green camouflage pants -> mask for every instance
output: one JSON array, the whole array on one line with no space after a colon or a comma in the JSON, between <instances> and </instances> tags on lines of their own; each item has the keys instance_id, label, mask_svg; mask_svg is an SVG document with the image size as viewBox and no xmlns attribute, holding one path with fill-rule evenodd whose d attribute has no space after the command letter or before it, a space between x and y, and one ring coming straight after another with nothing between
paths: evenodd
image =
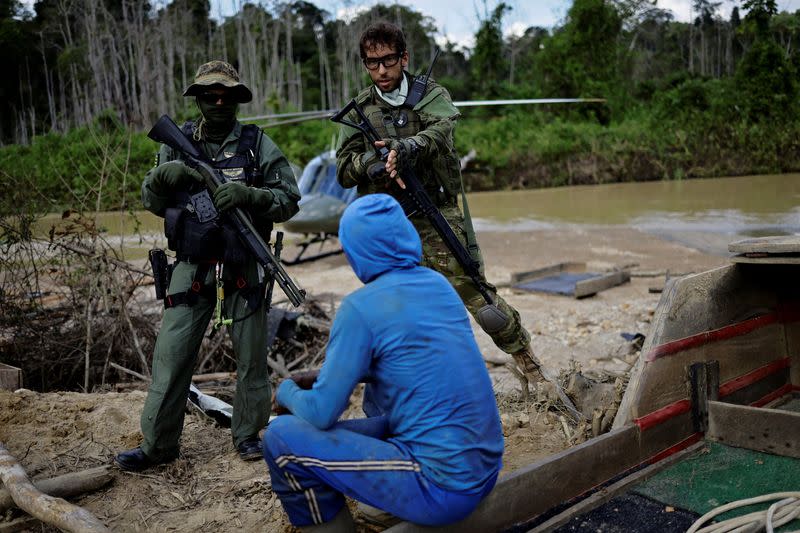
<instances>
[{"instance_id":1,"label":"green camouflage pants","mask_svg":"<svg viewBox=\"0 0 800 533\"><path fill-rule=\"evenodd\" d=\"M486 303L470 278L465 273L428 220L423 217L415 217L411 219L419 234L422 242L422 266L428 267L444 275L456 290L469 312L474 316ZM498 332L489 334L498 348L510 354L520 351L530 343L530 335L523 326L518 312L496 293L496 288L487 282L488 287L498 306L510 319L508 325ZM461 242L466 246L465 219L457 207L442 207L441 212ZM481 273L483 277L483 267Z\"/></svg>"},{"instance_id":2,"label":"green camouflage pants","mask_svg":"<svg viewBox=\"0 0 800 533\"><path fill-rule=\"evenodd\" d=\"M184 412L192 376L202 339L214 312L215 300L201 297L194 306L178 305L165 310L162 323L154 349L152 380L141 417L141 428L144 438L141 448L153 460L166 460L177 456L184 419ZM252 315L227 327L232 339L234 351L237 357L237 382L234 400L231 430L234 444L257 435L266 425L271 407L271 393L268 378L265 341L266 325L266 306L262 305ZM175 266L168 294L184 292L190 287L197 265L181 262ZM235 319L247 316L251 311L240 291L226 291L224 317ZM253 263L248 269L246 277L249 287L258 283L256 268ZM206 277L205 284L215 283L213 267Z\"/></svg>"}]
</instances>

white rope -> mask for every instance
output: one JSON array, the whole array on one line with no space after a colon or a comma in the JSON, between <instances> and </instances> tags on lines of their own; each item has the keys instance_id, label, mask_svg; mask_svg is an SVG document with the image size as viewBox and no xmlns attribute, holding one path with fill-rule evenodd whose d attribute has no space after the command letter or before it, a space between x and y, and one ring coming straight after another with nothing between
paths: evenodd
<instances>
[{"instance_id":1,"label":"white rope","mask_svg":"<svg viewBox=\"0 0 800 533\"><path fill-rule=\"evenodd\" d=\"M792 521L800 515L800 492L780 492L733 502L719 507L707 513L698 519L686 533L742 533L750 531L760 531L764 529L769 533L773 533L774 529ZM773 504L765 511L760 511L737 517L701 528L703 524L716 516L736 508L743 507L774 500L780 500Z\"/></svg>"},{"instance_id":2,"label":"white rope","mask_svg":"<svg viewBox=\"0 0 800 533\"><path fill-rule=\"evenodd\" d=\"M767 512L766 521L766 529L767 533L774 533L773 521L775 513L777 509L797 501L795 498L787 498L777 502L770 506Z\"/></svg>"}]
</instances>

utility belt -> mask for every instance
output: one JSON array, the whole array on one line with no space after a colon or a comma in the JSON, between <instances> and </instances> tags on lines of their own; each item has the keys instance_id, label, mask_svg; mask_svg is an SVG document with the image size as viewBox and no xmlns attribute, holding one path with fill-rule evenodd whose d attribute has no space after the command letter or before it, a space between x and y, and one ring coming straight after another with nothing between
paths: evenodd
<instances>
[{"instance_id":1,"label":"utility belt","mask_svg":"<svg viewBox=\"0 0 800 533\"><path fill-rule=\"evenodd\" d=\"M155 249L150 251L150 258L155 280L156 298L163 300L165 309L181 305L185 305L191 307L197 304L200 298L211 300L215 299L217 288L213 283L207 284L205 280L210 272L217 267L220 262L214 259L205 259L198 261L188 256L178 256L175 262L170 265L163 250ZM249 284L240 265L234 265L234 278L223 282L226 291L237 291L246 300L248 307L252 311L257 310L263 300L265 289L265 283ZM189 287L185 292L167 293L174 269L179 262L197 265Z\"/></svg>"}]
</instances>

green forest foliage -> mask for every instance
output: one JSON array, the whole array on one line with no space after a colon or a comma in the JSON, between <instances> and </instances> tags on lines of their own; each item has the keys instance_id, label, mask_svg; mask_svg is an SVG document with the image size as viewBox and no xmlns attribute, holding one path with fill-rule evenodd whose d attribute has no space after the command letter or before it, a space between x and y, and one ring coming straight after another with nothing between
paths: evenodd
<instances>
[{"instance_id":1,"label":"green forest foliage","mask_svg":"<svg viewBox=\"0 0 800 533\"><path fill-rule=\"evenodd\" d=\"M773 0L742 1L724 19L707 0L693 1L696 21L680 23L649 0L574 0L563 22L553 29L530 27L521 35L503 37L503 19L512 8L504 2L486 2L472 51L447 42L433 75L449 89L455 99L555 97L600 97L607 104L515 108L465 109L456 132L456 144L461 154L475 148L478 157L464 175L467 189L478 190L794 171L800 170L800 110L797 103L800 56L794 46L800 39L800 13L779 13ZM142 132L153 117L113 106L88 115L60 133L42 89L55 81L46 74L72 72L76 80L92 78L78 38L65 47L34 36L57 15L52 0L36 2L36 17L22 16L18 1L0 0L0 43L15 51L6 61L25 76L0 78L0 140L0 187L27 191L44 208L74 207L116 209L137 207L141 176L152 163L156 147ZM291 55L304 87L302 93L273 92L242 112L315 109L352 95L366 82L359 66L343 62L357 28L378 17L400 22L408 33L414 73L425 67L433 49L436 30L431 20L405 6L377 6L345 24L307 2L276 3L283 11L263 15L264 8L246 3L247 20L255 20L258 9L266 21L292 20ZM266 129L293 162L302 165L331 145L336 129L325 120ZM234 16L219 24L209 19L206 2L180 0L152 16L165 17L168 9L190 11L192 24L224 39L229 58L246 57L241 54L243 21ZM183 120L197 114L190 103L176 98L171 104L176 119ZM46 131L22 143L10 144L20 131ZM12 194L0 208L7 213L18 205ZM212 41L195 36L194 46L212 46ZM175 61L175 80L179 80L180 61ZM92 0L106 3L112 16L114 1ZM275 53L289 53L283 44ZM41 45L20 46L25 41Z\"/></svg>"}]
</instances>

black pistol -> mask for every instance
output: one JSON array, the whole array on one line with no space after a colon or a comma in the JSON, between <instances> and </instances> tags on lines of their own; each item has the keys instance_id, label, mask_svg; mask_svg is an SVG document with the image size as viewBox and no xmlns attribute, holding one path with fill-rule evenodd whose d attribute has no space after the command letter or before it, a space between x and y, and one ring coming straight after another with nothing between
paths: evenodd
<instances>
[{"instance_id":1,"label":"black pistol","mask_svg":"<svg viewBox=\"0 0 800 533\"><path fill-rule=\"evenodd\" d=\"M149 258L153 272L156 300L163 300L166 296L170 280L170 269L167 257L163 249L156 248L149 251Z\"/></svg>"}]
</instances>

